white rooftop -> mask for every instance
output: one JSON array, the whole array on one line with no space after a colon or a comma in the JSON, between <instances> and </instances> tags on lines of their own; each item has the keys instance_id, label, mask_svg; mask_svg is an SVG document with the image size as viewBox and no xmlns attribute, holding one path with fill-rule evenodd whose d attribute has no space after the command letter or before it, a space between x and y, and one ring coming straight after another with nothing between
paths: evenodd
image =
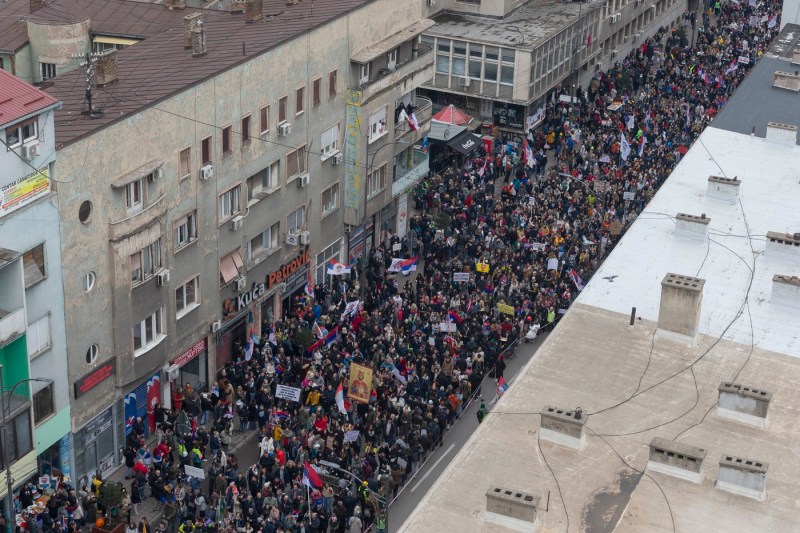
<instances>
[{"instance_id":1,"label":"white rooftop","mask_svg":"<svg viewBox=\"0 0 800 533\"><path fill-rule=\"evenodd\" d=\"M764 139L709 127L681 161L661 189L621 240L577 299L582 304L628 314L636 306L637 316L657 322L662 278L669 272L705 279L700 324L700 333L745 344L751 343L751 327L746 313L730 324L743 308L753 265L755 269L749 302L756 344L763 349L800 358L800 313L795 309L770 302L773 274L800 276L800 254L778 258L764 253L767 231L793 234L800 231L800 147L775 144ZM698 216L704 213L710 220L707 241L693 240L675 232L675 216L678 212ZM709 176L736 177L740 182L739 203L733 204L709 197L706 193Z\"/></svg>"}]
</instances>

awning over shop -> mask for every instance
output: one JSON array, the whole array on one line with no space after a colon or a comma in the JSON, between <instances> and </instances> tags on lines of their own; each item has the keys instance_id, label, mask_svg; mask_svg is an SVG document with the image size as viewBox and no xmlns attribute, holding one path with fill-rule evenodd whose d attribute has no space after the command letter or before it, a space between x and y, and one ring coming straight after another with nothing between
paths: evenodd
<instances>
[{"instance_id":1,"label":"awning over shop","mask_svg":"<svg viewBox=\"0 0 800 533\"><path fill-rule=\"evenodd\" d=\"M458 126L444 123L432 120L430 130L428 133L428 138L432 140L443 141L447 142L462 133L466 128L462 126Z\"/></svg>"},{"instance_id":2,"label":"awning over shop","mask_svg":"<svg viewBox=\"0 0 800 533\"><path fill-rule=\"evenodd\" d=\"M474 133L465 131L454 138L447 143L450 147L464 155L467 155L476 150L482 146L482 141L480 137Z\"/></svg>"}]
</instances>

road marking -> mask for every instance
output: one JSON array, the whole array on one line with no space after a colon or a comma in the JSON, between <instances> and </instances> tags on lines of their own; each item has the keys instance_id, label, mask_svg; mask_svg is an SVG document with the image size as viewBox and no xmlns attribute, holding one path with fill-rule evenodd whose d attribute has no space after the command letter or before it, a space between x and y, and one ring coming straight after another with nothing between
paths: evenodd
<instances>
[{"instance_id":1,"label":"road marking","mask_svg":"<svg viewBox=\"0 0 800 533\"><path fill-rule=\"evenodd\" d=\"M455 443L451 443L451 445L444 451L439 459L434 463L417 483L414 487L411 488L410 492L413 493L427 478L436 468L440 463L455 447Z\"/></svg>"}]
</instances>

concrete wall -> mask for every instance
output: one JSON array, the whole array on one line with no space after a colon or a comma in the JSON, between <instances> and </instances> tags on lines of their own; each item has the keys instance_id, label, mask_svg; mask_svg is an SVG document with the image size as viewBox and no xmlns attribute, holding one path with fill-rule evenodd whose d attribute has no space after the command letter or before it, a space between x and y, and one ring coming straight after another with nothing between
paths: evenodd
<instances>
[{"instance_id":1,"label":"concrete wall","mask_svg":"<svg viewBox=\"0 0 800 533\"><path fill-rule=\"evenodd\" d=\"M90 21L88 17L85 21L73 24L39 24L31 22L27 24L29 40L30 55L28 59L31 71L36 81L41 81L40 62L56 64L58 73L71 70L79 65L82 60L74 56L82 56L91 51L91 44L89 35Z\"/></svg>"},{"instance_id":2,"label":"concrete wall","mask_svg":"<svg viewBox=\"0 0 800 533\"><path fill-rule=\"evenodd\" d=\"M430 15L445 10L470 14L481 15L495 17L503 17L521 5L525 4L529 0L482 0L477 4L466 1L458 0L435 0L434 5L427 7ZM427 5L429 0L421 0Z\"/></svg>"}]
</instances>

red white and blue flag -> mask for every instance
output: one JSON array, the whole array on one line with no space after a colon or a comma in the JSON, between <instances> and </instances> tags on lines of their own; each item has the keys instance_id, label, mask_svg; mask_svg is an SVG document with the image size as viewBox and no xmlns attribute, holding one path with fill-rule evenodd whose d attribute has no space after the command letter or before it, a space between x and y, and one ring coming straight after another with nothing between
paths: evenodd
<instances>
[{"instance_id":1,"label":"red white and blue flag","mask_svg":"<svg viewBox=\"0 0 800 533\"><path fill-rule=\"evenodd\" d=\"M456 311L455 311L451 309L451 310L448 311L448 318L457 324L461 324L462 319L461 318Z\"/></svg>"},{"instance_id":2,"label":"red white and blue flag","mask_svg":"<svg viewBox=\"0 0 800 533\"><path fill-rule=\"evenodd\" d=\"M302 483L310 488L319 489L323 488L323 481L319 475L310 464L306 459L306 461L303 470L303 474Z\"/></svg>"},{"instance_id":3,"label":"red white and blue flag","mask_svg":"<svg viewBox=\"0 0 800 533\"><path fill-rule=\"evenodd\" d=\"M406 273L416 271L418 262L418 255L408 259L401 262L399 266L402 273Z\"/></svg>"},{"instance_id":4,"label":"red white and blue flag","mask_svg":"<svg viewBox=\"0 0 800 533\"><path fill-rule=\"evenodd\" d=\"M575 285L578 291L582 291L585 286L582 280L578 274L574 269L569 269L569 276L572 281Z\"/></svg>"},{"instance_id":5,"label":"red white and blue flag","mask_svg":"<svg viewBox=\"0 0 800 533\"><path fill-rule=\"evenodd\" d=\"M351 270L350 267L339 262L332 258L328 263L327 273L330 275L341 275L350 274Z\"/></svg>"},{"instance_id":6,"label":"red white and blue flag","mask_svg":"<svg viewBox=\"0 0 800 533\"><path fill-rule=\"evenodd\" d=\"M345 406L344 396L344 392L342 383L340 382L338 385L335 395L335 401L338 409L340 413L345 414L347 413Z\"/></svg>"},{"instance_id":7,"label":"red white and blue flag","mask_svg":"<svg viewBox=\"0 0 800 533\"><path fill-rule=\"evenodd\" d=\"M497 390L497 394L498 396L502 396L504 392L506 392L508 388L508 385L503 377L498 378Z\"/></svg>"}]
</instances>

